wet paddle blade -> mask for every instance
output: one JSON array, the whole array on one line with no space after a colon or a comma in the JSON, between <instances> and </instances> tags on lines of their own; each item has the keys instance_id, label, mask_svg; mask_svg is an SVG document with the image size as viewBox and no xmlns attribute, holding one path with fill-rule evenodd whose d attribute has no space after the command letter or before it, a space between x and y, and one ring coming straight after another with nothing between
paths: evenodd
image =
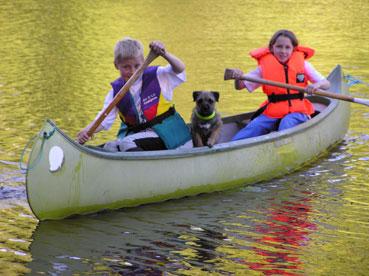
<instances>
[{"instance_id":1,"label":"wet paddle blade","mask_svg":"<svg viewBox=\"0 0 369 276\"><path fill-rule=\"evenodd\" d=\"M369 100L367 99L358 98L354 98L353 101L353 102L368 106L369 106Z\"/></svg>"}]
</instances>

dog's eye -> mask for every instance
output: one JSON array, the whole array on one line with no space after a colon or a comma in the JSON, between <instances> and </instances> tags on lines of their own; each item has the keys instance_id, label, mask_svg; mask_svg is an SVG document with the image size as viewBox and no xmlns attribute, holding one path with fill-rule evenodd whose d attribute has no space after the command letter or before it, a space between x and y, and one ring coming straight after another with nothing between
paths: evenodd
<instances>
[{"instance_id":1,"label":"dog's eye","mask_svg":"<svg viewBox=\"0 0 369 276\"><path fill-rule=\"evenodd\" d=\"M203 103L203 99L199 99L197 102L197 103L202 104Z\"/></svg>"},{"instance_id":2,"label":"dog's eye","mask_svg":"<svg viewBox=\"0 0 369 276\"><path fill-rule=\"evenodd\" d=\"M209 104L213 104L214 102L214 100L210 99L208 101Z\"/></svg>"}]
</instances>

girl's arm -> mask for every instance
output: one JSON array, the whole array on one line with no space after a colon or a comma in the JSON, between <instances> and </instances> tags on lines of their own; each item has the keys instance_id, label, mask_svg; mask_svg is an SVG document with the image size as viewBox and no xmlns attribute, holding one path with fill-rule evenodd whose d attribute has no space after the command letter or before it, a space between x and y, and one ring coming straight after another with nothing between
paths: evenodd
<instances>
[{"instance_id":1,"label":"girl's arm","mask_svg":"<svg viewBox=\"0 0 369 276\"><path fill-rule=\"evenodd\" d=\"M330 82L326 79L322 79L324 80L318 81L318 82L307 85L306 89L308 94L312 94L318 90L319 89L326 90L330 88Z\"/></svg>"},{"instance_id":2,"label":"girl's arm","mask_svg":"<svg viewBox=\"0 0 369 276\"><path fill-rule=\"evenodd\" d=\"M308 94L311 94L315 92L319 89L321 89L326 90L330 88L330 82L324 77L314 68L312 64L306 61L305 60L304 69L309 81L313 82L306 87Z\"/></svg>"}]
</instances>

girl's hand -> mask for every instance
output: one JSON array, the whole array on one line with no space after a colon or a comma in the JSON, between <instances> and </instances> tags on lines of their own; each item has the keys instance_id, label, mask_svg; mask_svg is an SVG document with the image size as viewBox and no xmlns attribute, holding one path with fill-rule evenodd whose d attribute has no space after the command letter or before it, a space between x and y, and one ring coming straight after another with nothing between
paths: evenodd
<instances>
[{"instance_id":1,"label":"girl's hand","mask_svg":"<svg viewBox=\"0 0 369 276\"><path fill-rule=\"evenodd\" d=\"M313 94L320 88L320 84L318 83L313 83L315 84L310 84L305 87L306 90L308 95L312 95Z\"/></svg>"},{"instance_id":2,"label":"girl's hand","mask_svg":"<svg viewBox=\"0 0 369 276\"><path fill-rule=\"evenodd\" d=\"M231 76L235 81L235 88L236 90L240 90L244 88L245 88L244 82L241 80L239 79L244 75L243 71L237 68L233 69L232 70L232 76Z\"/></svg>"},{"instance_id":3,"label":"girl's hand","mask_svg":"<svg viewBox=\"0 0 369 276\"><path fill-rule=\"evenodd\" d=\"M240 79L244 74L242 70L235 68L236 69L232 69L232 78L236 80Z\"/></svg>"},{"instance_id":4,"label":"girl's hand","mask_svg":"<svg viewBox=\"0 0 369 276\"><path fill-rule=\"evenodd\" d=\"M156 55L164 56L166 52L165 47L163 43L159 41L152 41L149 46L154 53L158 54Z\"/></svg>"}]
</instances>

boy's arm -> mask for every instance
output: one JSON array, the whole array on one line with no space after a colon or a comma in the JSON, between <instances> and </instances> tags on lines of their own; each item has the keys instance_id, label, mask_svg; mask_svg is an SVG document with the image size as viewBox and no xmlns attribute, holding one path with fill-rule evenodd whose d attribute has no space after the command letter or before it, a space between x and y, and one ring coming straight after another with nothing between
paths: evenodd
<instances>
[{"instance_id":1,"label":"boy's arm","mask_svg":"<svg viewBox=\"0 0 369 276\"><path fill-rule=\"evenodd\" d=\"M88 136L88 131L93 124L103 111L109 105L113 99L114 95L113 94L113 90L109 91L109 92L105 98L103 109L99 112L95 119L77 134L77 140L80 144L84 144L85 143L92 138ZM109 129L114 122L116 117L117 112L117 108L115 107L106 117L102 123L97 128L94 132L94 134L95 134L103 130L105 130Z\"/></svg>"},{"instance_id":2,"label":"boy's arm","mask_svg":"<svg viewBox=\"0 0 369 276\"><path fill-rule=\"evenodd\" d=\"M166 59L171 66L172 66L173 70L176 74L178 74L182 73L185 69L185 64L178 58L172 54L166 51L164 55L162 55L164 59Z\"/></svg>"},{"instance_id":3,"label":"boy's arm","mask_svg":"<svg viewBox=\"0 0 369 276\"><path fill-rule=\"evenodd\" d=\"M182 73L185 69L185 64L178 58L174 55L166 51L165 47L163 43L159 41L154 41L150 43L150 48L157 54L161 56L168 61L168 62L172 67L173 71L177 74Z\"/></svg>"}]
</instances>

